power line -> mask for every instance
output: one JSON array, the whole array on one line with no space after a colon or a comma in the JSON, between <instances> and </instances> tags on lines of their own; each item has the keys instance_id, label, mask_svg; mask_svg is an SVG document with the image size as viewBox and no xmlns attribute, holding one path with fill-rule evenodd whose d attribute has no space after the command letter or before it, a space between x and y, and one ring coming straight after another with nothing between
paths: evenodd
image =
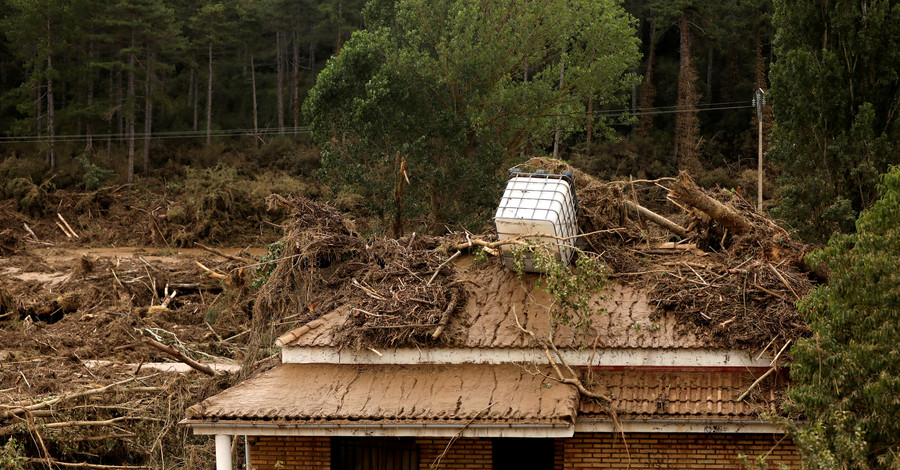
<instances>
[{"instance_id":1,"label":"power line","mask_svg":"<svg viewBox=\"0 0 900 470\"><path fill-rule=\"evenodd\" d=\"M151 133L135 133L134 138L138 140L148 139L153 140L176 139L205 138L207 134L203 131L174 131ZM105 134L94 134L90 136L83 134L59 135L54 137L54 142L85 142L89 140L98 141L109 139L120 141L128 140L128 135L123 133L107 133ZM308 125L298 127L286 127L283 131L279 129L266 129L257 131L255 135L265 136L276 135L303 134L311 134L311 129ZM49 140L49 136L44 135L36 136L0 136L0 144L5 143L12 144L45 142ZM210 136L219 137L232 137L243 136L254 137L253 129L224 129L210 132Z\"/></svg>"},{"instance_id":2,"label":"power line","mask_svg":"<svg viewBox=\"0 0 900 470\"><path fill-rule=\"evenodd\" d=\"M601 113L595 113L594 117L607 118L613 118L620 117L626 113L633 116L685 113L694 113L752 108L755 106L745 101L736 101L732 102L723 102L699 104L689 109L680 109L676 106L647 107L643 108L608 110ZM134 138L138 140L156 140L206 138L207 133L203 131L183 130L185 131L167 131L148 134L144 133L135 133ZM71 142L86 142L90 139L99 141L109 139L119 142L128 140L128 135L123 133L106 133L89 136L84 134L59 135L54 137L54 142L62 143ZM258 130L255 135L263 136L300 134L305 135L311 133L311 126L299 126L280 129L268 129ZM50 136L42 135L34 136L0 136L0 144L39 143L48 141ZM211 131L209 136L220 137L254 137L253 129L237 128Z\"/></svg>"}]
</instances>

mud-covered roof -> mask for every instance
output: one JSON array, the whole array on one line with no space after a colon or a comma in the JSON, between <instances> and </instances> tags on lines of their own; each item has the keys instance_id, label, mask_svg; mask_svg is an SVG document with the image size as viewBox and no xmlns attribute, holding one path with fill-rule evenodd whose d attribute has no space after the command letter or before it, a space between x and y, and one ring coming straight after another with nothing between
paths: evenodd
<instances>
[{"instance_id":1,"label":"mud-covered roof","mask_svg":"<svg viewBox=\"0 0 900 470\"><path fill-rule=\"evenodd\" d=\"M458 281L466 290L466 303L451 319L448 331L449 346L471 348L512 348L531 347L533 342L516 327L516 316L524 327L544 337L549 330L548 311L554 298L536 285L538 275L519 276L497 264L485 266L472 265L470 256L457 264ZM596 338L598 348L708 348L713 346L709 341L699 337L691 330L679 327L674 314L666 312L654 312L646 293L637 287L611 284L592 299L591 309L600 311L594 317L593 324L581 333L566 325L559 325L554 333L556 346L564 348L592 347ZM354 304L347 304L285 334L279 340L285 347L341 347L341 341L334 335L351 315L357 314Z\"/></svg>"},{"instance_id":2,"label":"mud-covered roof","mask_svg":"<svg viewBox=\"0 0 900 470\"><path fill-rule=\"evenodd\" d=\"M706 371L652 371L624 370L620 371L595 371L592 382L594 391L609 397L612 401L608 407L589 401L582 401L579 411L580 415L606 417L609 409L615 410L620 419L758 419L761 411L777 412L777 406L783 401L786 377L779 376L754 389L746 400L737 400L762 373Z\"/></svg>"},{"instance_id":3,"label":"mud-covered roof","mask_svg":"<svg viewBox=\"0 0 900 470\"><path fill-rule=\"evenodd\" d=\"M235 420L259 420L279 422L319 421L364 423L369 422L404 422L417 423L440 422L502 422L527 424L546 423L574 423L579 395L574 387L553 382L518 365L487 366L483 365L383 365L373 366L306 364L283 364L189 408L187 414L188 422Z\"/></svg>"}]
</instances>

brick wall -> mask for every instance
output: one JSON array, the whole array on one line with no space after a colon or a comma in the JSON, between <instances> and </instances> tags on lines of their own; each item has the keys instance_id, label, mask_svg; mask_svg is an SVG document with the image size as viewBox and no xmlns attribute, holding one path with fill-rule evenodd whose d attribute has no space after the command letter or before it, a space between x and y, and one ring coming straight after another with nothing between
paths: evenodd
<instances>
[{"instance_id":1,"label":"brick wall","mask_svg":"<svg viewBox=\"0 0 900 470\"><path fill-rule=\"evenodd\" d=\"M629 467L629 451L631 460L629 468L654 469L741 469L738 454L744 454L752 461L756 456L770 453L766 460L771 468L780 468L781 464L796 469L800 468L800 458L796 447L791 440L780 435L760 434L741 434L721 435L699 434L645 434L636 433L626 434L628 452L624 446L620 435L605 433L584 433L565 440L565 470L594 469L624 469Z\"/></svg>"},{"instance_id":2,"label":"brick wall","mask_svg":"<svg viewBox=\"0 0 900 470\"><path fill-rule=\"evenodd\" d=\"M490 469L492 460L492 448L491 439L459 438L440 460L440 470L473 470ZM437 457L442 453L448 444L449 438L443 438L423 439L415 439L419 449L419 470L428 470Z\"/></svg>"},{"instance_id":3,"label":"brick wall","mask_svg":"<svg viewBox=\"0 0 900 470\"><path fill-rule=\"evenodd\" d=\"M629 467L629 451L631 468L652 469L741 469L738 454L746 454L751 461L759 455L769 454L766 460L772 469L785 465L795 469L800 468L800 459L796 448L790 440L779 435L757 434L712 435L706 434L627 434L628 452L624 447L621 436L607 433L580 433L569 439L558 439L555 444L555 470L606 469L624 469ZM277 461L281 470L330 470L330 439L326 437L313 438L301 437L251 437L249 441L251 450L251 467L256 470L275 470ZM440 460L440 470L470 470L491 468L492 448L490 439L460 438ZM448 438L418 438L416 442L419 452L420 470L427 470L447 446Z\"/></svg>"},{"instance_id":4,"label":"brick wall","mask_svg":"<svg viewBox=\"0 0 900 470\"><path fill-rule=\"evenodd\" d=\"M273 470L277 467L282 470L330 470L331 453L330 449L331 443L330 438L326 437L249 437L251 461L251 468L258 470Z\"/></svg>"}]
</instances>

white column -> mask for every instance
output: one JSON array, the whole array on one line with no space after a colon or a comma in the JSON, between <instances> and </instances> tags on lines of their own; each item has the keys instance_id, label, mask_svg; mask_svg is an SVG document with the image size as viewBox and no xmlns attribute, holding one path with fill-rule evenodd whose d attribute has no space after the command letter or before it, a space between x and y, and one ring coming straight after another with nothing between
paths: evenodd
<instances>
[{"instance_id":1,"label":"white column","mask_svg":"<svg viewBox=\"0 0 900 470\"><path fill-rule=\"evenodd\" d=\"M228 435L217 434L215 437L216 459L216 470L232 470L231 447L232 438Z\"/></svg>"}]
</instances>

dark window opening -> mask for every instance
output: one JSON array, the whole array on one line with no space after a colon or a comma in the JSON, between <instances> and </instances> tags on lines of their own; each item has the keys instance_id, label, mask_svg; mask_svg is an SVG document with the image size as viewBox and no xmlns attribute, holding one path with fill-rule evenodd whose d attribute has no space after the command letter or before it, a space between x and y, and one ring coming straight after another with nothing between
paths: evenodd
<instances>
[{"instance_id":1,"label":"dark window opening","mask_svg":"<svg viewBox=\"0 0 900 470\"><path fill-rule=\"evenodd\" d=\"M418 450L413 439L405 438L331 438L331 470L418 470Z\"/></svg>"},{"instance_id":2,"label":"dark window opening","mask_svg":"<svg viewBox=\"0 0 900 470\"><path fill-rule=\"evenodd\" d=\"M492 461L494 470L519 470L524 468L538 470L554 470L554 439L514 438L494 438L492 442Z\"/></svg>"}]
</instances>

